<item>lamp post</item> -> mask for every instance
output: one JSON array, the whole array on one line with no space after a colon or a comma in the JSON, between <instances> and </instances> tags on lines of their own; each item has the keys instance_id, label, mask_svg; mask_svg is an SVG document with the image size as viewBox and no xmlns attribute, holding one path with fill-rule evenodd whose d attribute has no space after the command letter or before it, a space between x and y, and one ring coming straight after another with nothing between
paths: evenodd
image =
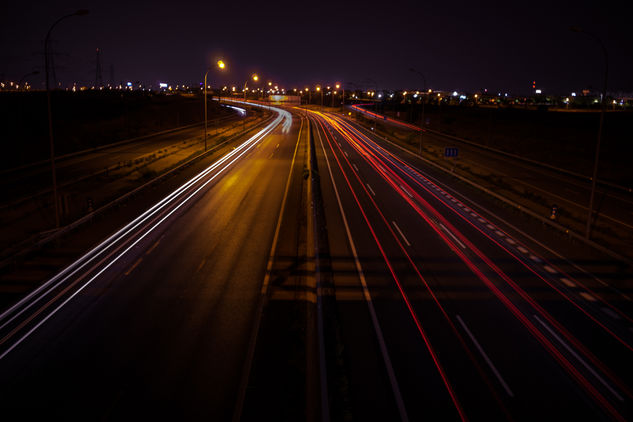
<instances>
[{"instance_id":1,"label":"lamp post","mask_svg":"<svg viewBox=\"0 0 633 422\"><path fill-rule=\"evenodd\" d=\"M601 110L595 152L594 163L591 181L592 181L590 197L585 236L588 240L590 238L592 218L593 214L593 207L597 182L597 176L601 141L606 103L606 95L608 75L608 53L604 44L600 38L593 33L585 31L578 27L571 27L570 31L586 34L597 42L600 46L603 54L604 64L604 71L601 104Z\"/></svg>"},{"instance_id":2,"label":"lamp post","mask_svg":"<svg viewBox=\"0 0 633 422\"><path fill-rule=\"evenodd\" d=\"M44 43L45 69L45 83L47 95L47 102L48 122L51 164L53 191L53 201L55 212L55 228L59 228L60 222L57 188L56 169L55 162L54 141L52 121L51 96L49 81L49 45L50 35L53 29L64 19L74 16L85 16L90 12L85 9L80 9L73 13L62 16L53 23L47 32Z\"/></svg>"},{"instance_id":3,"label":"lamp post","mask_svg":"<svg viewBox=\"0 0 633 422\"><path fill-rule=\"evenodd\" d=\"M246 101L246 92L248 80L246 80L243 91L244 95L244 101ZM252 80L255 82L257 82L259 78L257 74L253 74L252 76Z\"/></svg>"},{"instance_id":4,"label":"lamp post","mask_svg":"<svg viewBox=\"0 0 633 422\"><path fill-rule=\"evenodd\" d=\"M320 92L321 96L320 110L322 111L323 107L323 92L320 85L317 85L316 87L316 91L319 92Z\"/></svg>"},{"instance_id":5,"label":"lamp post","mask_svg":"<svg viewBox=\"0 0 633 422\"><path fill-rule=\"evenodd\" d=\"M207 68L204 77L204 119L205 123L204 136L204 151L207 152L207 133L208 129L207 110L207 79L209 71L212 68ZM225 69L225 64L222 60L218 60L217 65L219 69Z\"/></svg>"},{"instance_id":6,"label":"lamp post","mask_svg":"<svg viewBox=\"0 0 633 422\"><path fill-rule=\"evenodd\" d=\"M427 87L426 78L423 73L413 68L408 69L417 74L422 78L423 82L423 92L424 96L422 99L422 116L421 114L422 121L420 135L419 153L422 154L422 148L423 138L425 119L425 98L427 91Z\"/></svg>"}]
</instances>

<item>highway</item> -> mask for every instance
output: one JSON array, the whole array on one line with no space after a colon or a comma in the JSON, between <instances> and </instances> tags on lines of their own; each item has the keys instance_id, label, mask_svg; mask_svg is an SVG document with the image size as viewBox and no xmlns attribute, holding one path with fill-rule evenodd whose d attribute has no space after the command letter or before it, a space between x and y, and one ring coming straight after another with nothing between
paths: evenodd
<instances>
[{"instance_id":1,"label":"highway","mask_svg":"<svg viewBox=\"0 0 633 422\"><path fill-rule=\"evenodd\" d=\"M539 212L544 216L548 216L553 205L557 205L559 221L567 225L573 224L578 232L583 232L587 214L591 185L590 177L557 170L519 157L501 153L473 143L464 142L427 129L424 134L423 147L427 155L442 156L444 147L449 146L459 146L459 155L456 171L468 177L475 177L477 182ZM596 238L614 233L633 233L633 199L630 191L623 187L617 187L601 181L598 185L595 207L597 225L592 234ZM419 132L420 127L378 115L354 105L353 110L366 113L369 118L379 117L377 121L383 124ZM620 248L629 248L633 246L630 241L631 236L622 236L613 247ZM460 167L469 168L464 173ZM608 240L614 241L612 234Z\"/></svg>"},{"instance_id":2,"label":"highway","mask_svg":"<svg viewBox=\"0 0 633 422\"><path fill-rule=\"evenodd\" d=\"M455 195L441 182L390 150L376 136L337 116L311 112L326 208L329 231L337 302L349 376L352 413L362 420L630 420L632 370L628 363L633 349L633 337L630 301L606 289L600 290L566 272L566 267L548 261L528 243L516 237L471 206L467 198Z\"/></svg>"},{"instance_id":3,"label":"highway","mask_svg":"<svg viewBox=\"0 0 633 422\"><path fill-rule=\"evenodd\" d=\"M16 419L112 420L165 419L190 420L519 420L630 420L632 399L633 309L629 291L603 285L589 275L582 275L564 260L552 260L539 245L481 207L482 198L455 192L448 178L349 120L327 112L274 108L274 119L188 175L159 201L148 202L144 211L88 250L75 261L0 314L0 391L3 414Z\"/></svg>"},{"instance_id":4,"label":"highway","mask_svg":"<svg viewBox=\"0 0 633 422\"><path fill-rule=\"evenodd\" d=\"M301 125L300 119L278 109L277 118L136 218L0 316L0 372L3 415L22 420L47 419L80 420L122 419L229 420L233 413L239 386L268 257Z\"/></svg>"}]
</instances>

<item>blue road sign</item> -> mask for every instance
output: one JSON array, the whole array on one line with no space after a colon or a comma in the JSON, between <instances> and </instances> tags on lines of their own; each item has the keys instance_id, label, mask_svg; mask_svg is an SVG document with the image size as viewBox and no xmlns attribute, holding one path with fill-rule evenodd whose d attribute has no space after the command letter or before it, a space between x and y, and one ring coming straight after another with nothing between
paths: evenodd
<instances>
[{"instance_id":1,"label":"blue road sign","mask_svg":"<svg viewBox=\"0 0 633 422\"><path fill-rule=\"evenodd\" d=\"M444 156L447 157L457 157L458 155L458 148L456 147L445 147L445 151Z\"/></svg>"}]
</instances>

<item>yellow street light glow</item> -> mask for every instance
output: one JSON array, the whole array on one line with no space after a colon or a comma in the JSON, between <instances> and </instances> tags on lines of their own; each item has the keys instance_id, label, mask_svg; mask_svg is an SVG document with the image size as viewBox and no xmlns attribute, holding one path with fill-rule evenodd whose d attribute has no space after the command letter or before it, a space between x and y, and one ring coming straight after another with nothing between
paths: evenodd
<instances>
[{"instance_id":1,"label":"yellow street light glow","mask_svg":"<svg viewBox=\"0 0 633 422\"><path fill-rule=\"evenodd\" d=\"M217 64L220 69L224 69L225 68L225 64L222 60L218 60Z\"/></svg>"},{"instance_id":2,"label":"yellow street light glow","mask_svg":"<svg viewBox=\"0 0 633 422\"><path fill-rule=\"evenodd\" d=\"M272 84L272 82L269 81L268 84L270 87Z\"/></svg>"},{"instance_id":3,"label":"yellow street light glow","mask_svg":"<svg viewBox=\"0 0 633 422\"><path fill-rule=\"evenodd\" d=\"M317 86L316 89L318 91L320 91L321 87L319 86Z\"/></svg>"},{"instance_id":4,"label":"yellow street light glow","mask_svg":"<svg viewBox=\"0 0 633 422\"><path fill-rule=\"evenodd\" d=\"M337 90L340 88L340 84L337 83L335 86Z\"/></svg>"},{"instance_id":5,"label":"yellow street light glow","mask_svg":"<svg viewBox=\"0 0 633 422\"><path fill-rule=\"evenodd\" d=\"M254 81L258 81L258 79L259 79L257 74L253 74L252 78Z\"/></svg>"}]
</instances>

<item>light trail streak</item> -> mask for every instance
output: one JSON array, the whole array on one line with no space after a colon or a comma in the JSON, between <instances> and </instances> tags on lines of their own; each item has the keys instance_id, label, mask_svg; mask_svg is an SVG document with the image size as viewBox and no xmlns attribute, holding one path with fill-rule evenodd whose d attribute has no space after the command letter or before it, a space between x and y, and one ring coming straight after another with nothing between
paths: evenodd
<instances>
[{"instance_id":1,"label":"light trail streak","mask_svg":"<svg viewBox=\"0 0 633 422\"><path fill-rule=\"evenodd\" d=\"M66 293L85 276L94 270L106 260L147 228L148 224L137 232L133 232L147 221L155 217L160 220L136 239L133 243L114 259L109 262L106 266L29 331L0 355L0 360L4 357L62 307L108 268L168 217L190 200L203 188L220 175L255 146L286 119L287 111L273 108L277 113L277 117L265 127L192 178L112 235L78 259L0 315L0 321L4 321L0 327L1 331L31 308L83 269L122 240L123 244L119 246L107 256L86 272L76 281L64 289L35 312L21 322L0 340L0 345L4 344L29 323L42 313L49 306ZM167 207L182 196L186 195L191 188L195 190L183 199L161 218L160 213L167 212ZM217 172L203 181L203 179L216 170ZM195 187L199 183L203 184Z\"/></svg>"},{"instance_id":2,"label":"light trail streak","mask_svg":"<svg viewBox=\"0 0 633 422\"><path fill-rule=\"evenodd\" d=\"M486 257L470 243L468 247L472 250L525 300L532 306L545 318L571 343L588 359L606 375L615 384L630 397L633 397L630 389L600 360L577 339L560 323L554 318L521 288ZM430 189L422 184L417 179L407 172L401 169L401 171L426 191L442 203L504 251L514 258L535 275L553 289L600 328L629 350L633 350L631 346L557 287L524 261L478 227L443 200ZM370 140L359 133L367 142L373 145L372 149L378 152L398 169L399 165L388 158L391 157L424 179L424 176L417 172L396 156L384 150ZM419 201L437 217L443 219L439 212L420 197ZM466 243L468 243L465 237L445 220L444 221L450 226L451 230L457 232L459 237ZM379 165L381 172L386 173L385 167ZM354 147L362 147L354 141L351 142ZM541 258L536 258L535 262L541 262ZM495 226L491 226L490 230L496 230Z\"/></svg>"},{"instance_id":3,"label":"light trail streak","mask_svg":"<svg viewBox=\"0 0 633 422\"><path fill-rule=\"evenodd\" d=\"M412 198L408 197L402 190L402 185L409 185L391 169L387 170L383 165L377 164L382 161L373 153L362 146L360 140L347 131L335 121L327 116L321 115L330 125L338 130L343 136L357 151L383 178L390 185L401 195L445 242L489 288L550 353L586 390L600 405L616 419L622 420L622 416L617 411L606 399L558 350L529 320L462 251L460 251L454 243L449 241L446 237L433 223ZM588 352L584 347L538 304L512 280L460 232L453 226L434 208L414 191L417 201L422 205L461 239L463 243L490 267L498 275L516 291L545 318L564 334L569 335L573 342L584 350ZM604 365L599 365L604 369Z\"/></svg>"}]
</instances>

